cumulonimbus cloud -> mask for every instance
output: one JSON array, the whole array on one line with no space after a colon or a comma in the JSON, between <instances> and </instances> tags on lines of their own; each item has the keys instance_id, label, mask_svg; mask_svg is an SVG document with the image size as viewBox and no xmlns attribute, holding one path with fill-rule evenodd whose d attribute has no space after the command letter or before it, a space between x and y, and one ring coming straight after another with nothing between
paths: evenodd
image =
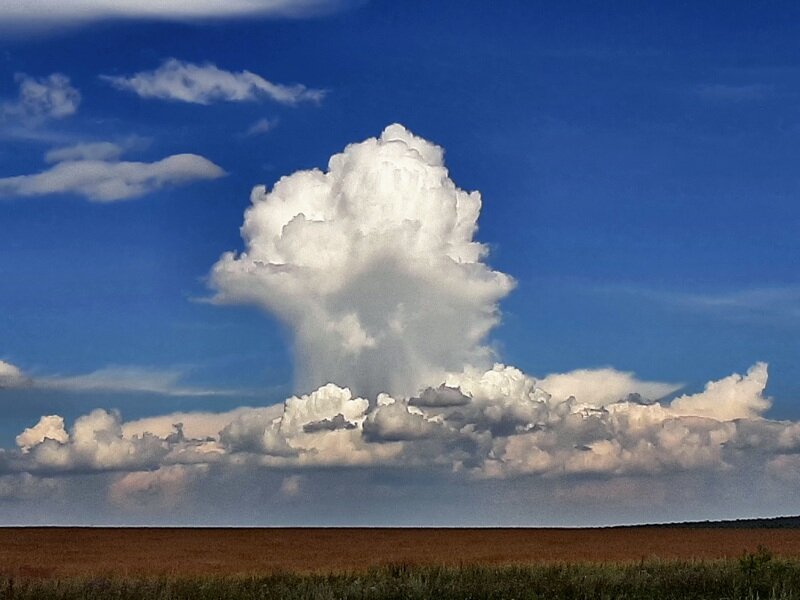
<instances>
[{"instance_id":1,"label":"cumulonimbus cloud","mask_svg":"<svg viewBox=\"0 0 800 600\"><path fill-rule=\"evenodd\" d=\"M350 146L330 159L327 171L301 171L280 180L270 191L263 187L254 188L242 229L245 251L225 254L212 270L211 279L219 303L253 303L273 313L289 324L294 333L299 388L306 391L332 381L371 397L383 392L410 394L465 364L491 364L491 354L483 341L498 319L498 301L514 287L512 278L489 267L485 261L488 248L474 239L481 205L480 193L460 190L449 177L441 148L394 124L379 136Z\"/></svg>"},{"instance_id":2,"label":"cumulonimbus cloud","mask_svg":"<svg viewBox=\"0 0 800 600\"><path fill-rule=\"evenodd\" d=\"M756 362L747 372L710 381L701 392L678 395L680 384L639 380L634 374L605 367L534 377L508 365L492 364L485 337L499 318L497 304L513 286L511 278L488 267L485 247L475 240L481 196L458 189L445 170L441 148L393 124L382 135L351 146L331 158L327 171L302 171L280 180L270 191L257 186L242 229L245 251L223 255L213 268L210 280L218 303L252 303L283 318L296 335L300 392L280 405L237 409L229 412L168 414L125 423L116 411L96 410L68 425L60 415L47 415L17 436L17 449L0 452L0 474L12 478L28 472L44 479L75 473L113 473L109 499L117 506L136 505L149 494L170 505L193 484L218 474L251 469L274 470L284 482L302 472L304 484L288 486L292 496L301 495L316 474L335 466L336 472L390 468L474 481L547 480L561 503L570 480L587 496L642 489L638 479L687 474L724 479L756 472L788 490L797 484L786 472L797 467L800 450L800 422L769 419L768 365ZM20 373L6 367L7 376L19 382ZM625 485L601 485L617 479Z\"/></svg>"},{"instance_id":3,"label":"cumulonimbus cloud","mask_svg":"<svg viewBox=\"0 0 800 600\"><path fill-rule=\"evenodd\" d=\"M231 102L252 101L267 98L279 103L291 105L301 102L320 102L326 93L322 90L311 89L301 84L287 85L274 83L250 71L233 72L221 69L210 63L199 65L170 58L155 70L140 72L130 76L102 76L100 77L118 89L132 92L143 98L168 100L207 105L215 102L226 101Z\"/></svg>"},{"instance_id":4,"label":"cumulonimbus cloud","mask_svg":"<svg viewBox=\"0 0 800 600\"><path fill-rule=\"evenodd\" d=\"M54 165L40 173L0 178L0 196L26 197L53 194L75 194L97 202L111 202L136 198L165 187L201 180L216 179L225 176L225 170L204 157L189 153L172 155L154 162L123 161L118 159L123 150L121 146L103 141L102 143L81 144L49 151L45 160Z\"/></svg>"}]
</instances>

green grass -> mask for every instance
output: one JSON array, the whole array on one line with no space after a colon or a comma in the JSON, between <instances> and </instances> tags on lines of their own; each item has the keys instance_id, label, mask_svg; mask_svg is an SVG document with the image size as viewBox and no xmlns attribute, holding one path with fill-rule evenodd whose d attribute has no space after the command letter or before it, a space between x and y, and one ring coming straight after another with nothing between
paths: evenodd
<instances>
[{"instance_id":1,"label":"green grass","mask_svg":"<svg viewBox=\"0 0 800 600\"><path fill-rule=\"evenodd\" d=\"M435 567L396 565L355 573L320 575L277 574L253 577L165 578L0 579L0 598L48 600L53 599L185 599L264 598L285 600L300 599L512 599L765 599L800 600L800 561L774 558L765 550L735 560L695 562L677 561L645 561L635 564L614 565L602 564L572 564L494 567L485 566Z\"/></svg>"}]
</instances>

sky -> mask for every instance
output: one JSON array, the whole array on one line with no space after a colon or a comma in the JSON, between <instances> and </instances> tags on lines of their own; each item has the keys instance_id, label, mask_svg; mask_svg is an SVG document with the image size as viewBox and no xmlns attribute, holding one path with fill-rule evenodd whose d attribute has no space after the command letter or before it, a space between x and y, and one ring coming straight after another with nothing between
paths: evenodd
<instances>
[{"instance_id":1,"label":"sky","mask_svg":"<svg viewBox=\"0 0 800 600\"><path fill-rule=\"evenodd\" d=\"M0 521L8 524L221 525L590 525L798 514L800 485L800 182L795 174L800 136L800 47L794 27L800 8L788 2L639 3L611 11L601 2L309 0L32 1L0 8Z\"/></svg>"}]
</instances>

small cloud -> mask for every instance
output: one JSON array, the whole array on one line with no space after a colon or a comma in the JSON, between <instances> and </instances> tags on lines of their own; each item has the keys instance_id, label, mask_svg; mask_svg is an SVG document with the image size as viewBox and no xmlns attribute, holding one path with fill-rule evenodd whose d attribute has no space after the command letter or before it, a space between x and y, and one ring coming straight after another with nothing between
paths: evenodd
<instances>
[{"instance_id":1,"label":"small cloud","mask_svg":"<svg viewBox=\"0 0 800 600\"><path fill-rule=\"evenodd\" d=\"M46 154L44 161L55 164L47 170L34 174L0 178L0 196L13 196L24 197L63 193L75 194L97 202L111 202L139 197L164 187L200 180L216 179L225 175L225 170L202 156L188 153L173 155L152 163L118 160L124 148L116 144L101 141L100 143L81 144L53 150Z\"/></svg>"},{"instance_id":2,"label":"small cloud","mask_svg":"<svg viewBox=\"0 0 800 600\"><path fill-rule=\"evenodd\" d=\"M281 104L292 105L302 102L320 102L326 93L322 90L308 88L302 84L286 85L273 83L250 71L232 72L221 69L211 63L200 65L182 61L173 58L167 60L158 69L140 72L129 77L104 75L100 77L119 90L133 92L142 98L169 100L206 105L222 101L232 102L253 101L268 98Z\"/></svg>"},{"instance_id":3,"label":"small cloud","mask_svg":"<svg viewBox=\"0 0 800 600\"><path fill-rule=\"evenodd\" d=\"M278 123L277 119L273 119L261 118L248 128L248 129L245 133L246 136L253 136L265 134L273 130Z\"/></svg>"},{"instance_id":4,"label":"small cloud","mask_svg":"<svg viewBox=\"0 0 800 600\"><path fill-rule=\"evenodd\" d=\"M28 384L29 380L18 367L10 363L0 360L0 389L7 388L17 388Z\"/></svg>"},{"instance_id":5,"label":"small cloud","mask_svg":"<svg viewBox=\"0 0 800 600\"><path fill-rule=\"evenodd\" d=\"M60 119L71 116L76 113L81 100L81 96L78 90L71 85L68 77L59 73L54 73L46 77L36 79L25 74L19 73L15 77L19 87L18 98L13 101L6 101L0 108L0 114L5 120L14 119L36 123L52 119Z\"/></svg>"},{"instance_id":6,"label":"small cloud","mask_svg":"<svg viewBox=\"0 0 800 600\"><path fill-rule=\"evenodd\" d=\"M280 494L289 498L297 497L301 492L302 478L300 475L291 475L284 478L280 487Z\"/></svg>"}]
</instances>

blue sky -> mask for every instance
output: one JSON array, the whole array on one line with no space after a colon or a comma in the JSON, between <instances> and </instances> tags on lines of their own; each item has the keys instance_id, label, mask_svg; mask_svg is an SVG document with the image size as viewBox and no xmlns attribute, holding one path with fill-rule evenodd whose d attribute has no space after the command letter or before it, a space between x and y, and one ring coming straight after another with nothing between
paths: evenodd
<instances>
[{"instance_id":1,"label":"blue sky","mask_svg":"<svg viewBox=\"0 0 800 600\"><path fill-rule=\"evenodd\" d=\"M499 359L535 376L609 366L648 381L676 382L690 392L762 360L769 364L770 417L800 419L800 236L800 181L795 174L800 136L800 47L795 26L800 8L789 2L639 3L611 10L600 2L371 2L336 4L289 18L267 14L193 19L103 16L83 23L29 21L0 31L0 100L15 107L22 73L35 79L63 73L81 97L73 112L60 118L6 111L0 126L0 179L42 172L48 150L105 141L122 147L124 160L151 162L186 152L205 158L226 173L154 189L128 200L99 202L74 191L25 196L6 190L0 202L0 358L33 378L68 378L104 370L139 370L134 378L169 373L187 389L222 392L210 395L136 389L74 389L61 385L1 389L0 446L13 446L15 435L48 413L72 419L98 407L120 409L126 420L175 412L276 404L296 389L291 330L257 307L210 304L209 271L224 252L243 249L239 228L253 188L305 168L325 168L329 156L396 123L444 148L451 179L463 190L480 190L483 200L477 239L488 246L490 267L516 278L517 288L501 301L502 321L488 338ZM324 91L320 99L286 103L259 92L251 100L198 103L143 97L109 80L154 71L171 59L237 73L248 70L271 82ZM266 132L250 131L263 118Z\"/></svg>"}]
</instances>

